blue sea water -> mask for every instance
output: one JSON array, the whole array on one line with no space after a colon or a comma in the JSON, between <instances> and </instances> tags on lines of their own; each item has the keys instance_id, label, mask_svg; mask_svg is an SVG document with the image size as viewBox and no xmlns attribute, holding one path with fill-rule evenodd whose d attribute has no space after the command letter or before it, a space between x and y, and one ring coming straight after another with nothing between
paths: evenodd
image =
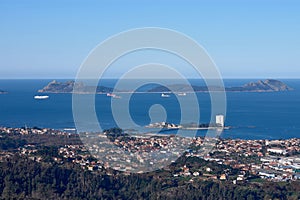
<instances>
[{"instance_id":1,"label":"blue sea water","mask_svg":"<svg viewBox=\"0 0 300 200\"><path fill-rule=\"evenodd\" d=\"M300 80L281 80L294 89L294 91L265 93L241 92L227 92L227 104L226 125L232 128L223 132L221 137L230 138L255 139L275 139L299 137L300 131L300 125L299 121L300 111ZM75 128L72 112L72 94L49 94L50 98L46 100L35 100L33 97L38 94L37 90L42 88L52 80L0 80L0 89L8 91L8 94L0 95L0 126L15 127L29 126L46 127L58 129L71 128ZM166 110L168 122L176 123L180 123L180 107L175 95L173 95L169 98L161 98L160 94L134 94L131 99L129 108L131 116L135 123L142 126L146 125L151 122L148 113L151 106L155 104L161 104ZM96 110L101 127L108 128L116 126L110 107L111 99L105 95L97 95L95 100ZM211 113L210 97L208 93L198 93L197 95L201 111L200 120L202 123L209 122ZM253 80L243 80L236 79L232 80L224 80L226 86L239 86ZM112 87L116 80L104 80L103 85ZM191 83L197 85L203 85L203 82L196 80L190 80ZM200 135L206 133L199 131ZM188 95L184 98L189 98Z\"/></svg>"}]
</instances>

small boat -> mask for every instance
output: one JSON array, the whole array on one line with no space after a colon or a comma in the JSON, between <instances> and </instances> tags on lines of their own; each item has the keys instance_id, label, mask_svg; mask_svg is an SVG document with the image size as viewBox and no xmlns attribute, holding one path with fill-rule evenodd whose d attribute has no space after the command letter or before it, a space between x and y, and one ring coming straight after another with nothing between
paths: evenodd
<instances>
[{"instance_id":1,"label":"small boat","mask_svg":"<svg viewBox=\"0 0 300 200\"><path fill-rule=\"evenodd\" d=\"M109 97L112 97L117 96L115 94L111 93L107 93L108 98Z\"/></svg>"},{"instance_id":2,"label":"small boat","mask_svg":"<svg viewBox=\"0 0 300 200\"><path fill-rule=\"evenodd\" d=\"M76 128L65 128L62 130L67 131L76 131Z\"/></svg>"},{"instance_id":3,"label":"small boat","mask_svg":"<svg viewBox=\"0 0 300 200\"><path fill-rule=\"evenodd\" d=\"M186 93L178 93L178 96L186 96Z\"/></svg>"},{"instance_id":4,"label":"small boat","mask_svg":"<svg viewBox=\"0 0 300 200\"><path fill-rule=\"evenodd\" d=\"M33 99L42 100L47 99L50 97L47 95L37 95L33 97L35 98Z\"/></svg>"},{"instance_id":5,"label":"small boat","mask_svg":"<svg viewBox=\"0 0 300 200\"><path fill-rule=\"evenodd\" d=\"M170 95L162 93L161 96L161 97L166 98L170 97Z\"/></svg>"},{"instance_id":6,"label":"small boat","mask_svg":"<svg viewBox=\"0 0 300 200\"><path fill-rule=\"evenodd\" d=\"M122 96L118 96L115 94L111 93L107 93L107 96L110 97L118 99L122 98L120 97Z\"/></svg>"}]
</instances>

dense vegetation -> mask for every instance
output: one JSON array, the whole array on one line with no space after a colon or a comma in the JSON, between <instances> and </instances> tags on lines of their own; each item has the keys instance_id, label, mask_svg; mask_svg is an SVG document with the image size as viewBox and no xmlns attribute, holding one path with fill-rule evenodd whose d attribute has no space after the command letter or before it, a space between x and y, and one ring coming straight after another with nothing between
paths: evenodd
<instances>
[{"instance_id":1,"label":"dense vegetation","mask_svg":"<svg viewBox=\"0 0 300 200\"><path fill-rule=\"evenodd\" d=\"M27 143L26 140L20 139L22 140L14 140L13 138L5 136L1 136L3 137L0 137L0 150L10 150L10 149L12 150L24 145Z\"/></svg>"},{"instance_id":2,"label":"dense vegetation","mask_svg":"<svg viewBox=\"0 0 300 200\"><path fill-rule=\"evenodd\" d=\"M134 174L127 176L119 174L117 175L106 175L105 172L95 174L90 172L84 171L76 165L70 165L60 166L56 164L52 164L38 163L25 157L16 156L0 163L0 194L2 199L94 199L213 199L278 199L299 199L300 183L291 184L287 183L266 183L262 186L258 185L244 186L234 185L223 182L203 181L195 180L192 182L187 182L183 180L171 178L168 171L163 171L147 174Z\"/></svg>"}]
</instances>

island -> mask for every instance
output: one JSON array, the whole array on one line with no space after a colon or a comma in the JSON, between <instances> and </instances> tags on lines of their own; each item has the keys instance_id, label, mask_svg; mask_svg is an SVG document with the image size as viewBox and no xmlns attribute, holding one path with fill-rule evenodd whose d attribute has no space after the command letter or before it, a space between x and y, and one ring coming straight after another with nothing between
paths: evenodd
<instances>
[{"instance_id":1,"label":"island","mask_svg":"<svg viewBox=\"0 0 300 200\"><path fill-rule=\"evenodd\" d=\"M294 89L290 87L284 83L278 80L270 79L268 79L264 81L260 80L256 82L251 82L240 87L234 87L226 88L226 91L237 91L254 92L271 92L286 91L290 91Z\"/></svg>"},{"instance_id":2,"label":"island","mask_svg":"<svg viewBox=\"0 0 300 200\"><path fill-rule=\"evenodd\" d=\"M198 123L181 124L177 124L166 122L158 122L147 125L145 128L156 129L162 129L158 132L164 132L169 131L182 129L189 130L205 130L214 129L218 130L223 129L228 129L231 127L225 126L224 120L225 121L224 115L216 115L215 118L215 123L204 123L196 124Z\"/></svg>"},{"instance_id":3,"label":"island","mask_svg":"<svg viewBox=\"0 0 300 200\"><path fill-rule=\"evenodd\" d=\"M180 84L175 84L164 86L156 85L151 88L144 91L133 91L117 90L113 88L109 87L101 86L97 86L96 91L97 94L111 94L112 92L119 93L158 93L173 92L180 93L203 92L209 92L213 91L217 92L221 91L232 92L269 92L290 91L294 89L284 83L278 80L268 79L264 81L260 80L256 82L251 82L246 84L242 86L230 87L220 88L222 87L212 86L209 87L205 86L188 85ZM73 81L61 82L54 80L42 89L38 90L39 93L74 93L74 90L76 93L89 94L94 93L96 87L88 86L83 83Z\"/></svg>"},{"instance_id":4,"label":"island","mask_svg":"<svg viewBox=\"0 0 300 200\"><path fill-rule=\"evenodd\" d=\"M85 94L93 93L94 90L95 92L95 88L91 86L87 86L83 84L85 83L80 82L78 83L74 81L60 82L53 80L46 86L42 89L38 90L39 93L74 93L75 90L78 93L87 93ZM96 91L96 93L111 93L114 89L109 87L101 86L97 86Z\"/></svg>"},{"instance_id":5,"label":"island","mask_svg":"<svg viewBox=\"0 0 300 200\"><path fill-rule=\"evenodd\" d=\"M226 92L271 92L286 91L290 91L294 89L288 86L284 83L278 80L270 79L268 79L264 81L260 80L256 82L251 82L246 84L242 86L232 87L227 87L223 88L215 86L212 86L208 88L207 86L198 86L192 85L192 86L181 84L176 84L165 86L157 86L153 88L148 90L148 92L172 92L170 91L177 92L199 92L218 91L222 91L225 89Z\"/></svg>"}]
</instances>

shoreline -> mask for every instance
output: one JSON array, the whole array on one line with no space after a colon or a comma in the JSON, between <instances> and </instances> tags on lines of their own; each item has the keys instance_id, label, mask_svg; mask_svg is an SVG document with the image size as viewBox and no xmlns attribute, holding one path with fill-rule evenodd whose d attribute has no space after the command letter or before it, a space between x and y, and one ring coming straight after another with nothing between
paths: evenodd
<instances>
[{"instance_id":1,"label":"shoreline","mask_svg":"<svg viewBox=\"0 0 300 200\"><path fill-rule=\"evenodd\" d=\"M217 90L213 90L211 91L188 91L182 92L178 91L174 92L166 91L168 92L147 92L149 91L142 92L132 91L112 92L109 93L117 94L172 94L177 95L181 93L191 94L196 93L202 93L219 92L223 92L228 93L226 92L233 93L264 93L289 92L287 91L266 91L262 90L250 91L231 91L221 90L215 91ZM94 92L38 92L36 93L43 94L70 94L87 95L91 95L95 94L100 95L105 95L110 94L108 93L98 92L92 93Z\"/></svg>"},{"instance_id":2,"label":"shoreline","mask_svg":"<svg viewBox=\"0 0 300 200\"><path fill-rule=\"evenodd\" d=\"M47 134L47 132L50 132L51 134L56 133L60 133L57 135L64 134L69 134L79 135L76 130L75 128L54 128L32 127L11 127L0 125L0 137L2 132L7 133L6 131L15 131L20 133L21 134L25 134L27 131L36 132L31 134L36 134L37 131L38 133L39 134ZM262 139L262 138L253 139L249 139L238 137L223 137L221 136L217 138L217 139L225 141L228 140L233 140L237 141L241 140L246 141L284 141L296 139L300 139L300 137L279 138L266 138ZM129 135L134 136L157 136L166 137L175 136L178 134L171 134L173 133L168 134L162 133L158 133L144 132L146 133L135 134L137 133L131 134ZM195 138L211 138L213 137L198 135L200 136L192 136ZM42 131L44 133L42 133L38 131Z\"/></svg>"}]
</instances>

